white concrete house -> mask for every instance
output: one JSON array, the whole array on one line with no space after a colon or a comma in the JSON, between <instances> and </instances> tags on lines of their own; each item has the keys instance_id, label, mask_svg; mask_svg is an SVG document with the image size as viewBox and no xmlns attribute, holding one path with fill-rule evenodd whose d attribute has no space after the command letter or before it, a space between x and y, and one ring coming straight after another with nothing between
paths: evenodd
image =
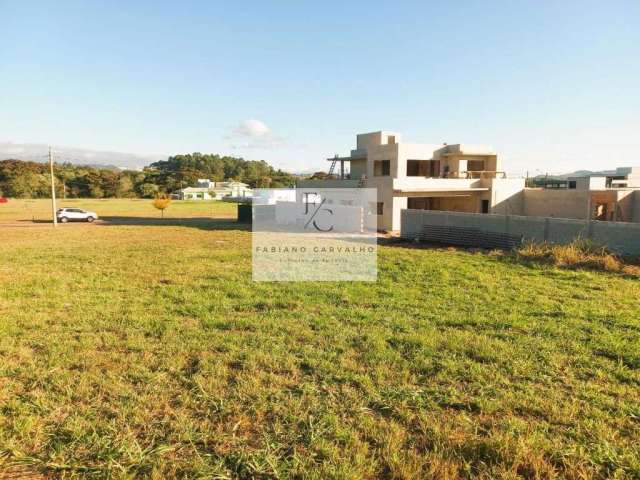
<instances>
[{"instance_id":1,"label":"white concrete house","mask_svg":"<svg viewBox=\"0 0 640 480\"><path fill-rule=\"evenodd\" d=\"M249 198L252 196L253 192L249 185L241 182L232 181L220 182L214 182L207 179L198 179L195 187L189 187L179 190L177 195L180 200L218 200L226 198L232 198L236 199Z\"/></svg>"},{"instance_id":2,"label":"white concrete house","mask_svg":"<svg viewBox=\"0 0 640 480\"><path fill-rule=\"evenodd\" d=\"M325 180L305 180L297 183L300 188L368 187L377 189L378 201L375 207L378 214L378 229L393 231L400 229L400 212L404 209L448 210L475 213L519 213L522 209L522 194L525 179L508 179L501 169L497 154L488 147L462 144L448 145L403 143L399 133L379 131L357 135L355 147L348 156L329 158L332 163L330 173L337 173L339 179Z\"/></svg>"}]
</instances>

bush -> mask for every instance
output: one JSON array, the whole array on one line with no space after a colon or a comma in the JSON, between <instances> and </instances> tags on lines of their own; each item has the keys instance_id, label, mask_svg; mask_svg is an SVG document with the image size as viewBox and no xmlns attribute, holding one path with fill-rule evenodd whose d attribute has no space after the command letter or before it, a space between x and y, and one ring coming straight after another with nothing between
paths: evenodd
<instances>
[{"instance_id":1,"label":"bush","mask_svg":"<svg viewBox=\"0 0 640 480\"><path fill-rule=\"evenodd\" d=\"M170 203L171 205L171 200L168 196L164 195L159 195L152 201L152 205L161 212L161 217L164 218L164 210L169 207Z\"/></svg>"}]
</instances>

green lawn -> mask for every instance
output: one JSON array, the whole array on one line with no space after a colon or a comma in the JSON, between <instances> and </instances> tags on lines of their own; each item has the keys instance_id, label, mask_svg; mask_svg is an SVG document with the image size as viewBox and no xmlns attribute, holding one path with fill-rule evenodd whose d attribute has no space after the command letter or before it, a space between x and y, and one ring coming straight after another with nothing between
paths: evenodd
<instances>
[{"instance_id":1,"label":"green lawn","mask_svg":"<svg viewBox=\"0 0 640 480\"><path fill-rule=\"evenodd\" d=\"M97 212L100 217L122 216L160 218L160 212L153 207L151 199L58 199L56 208L75 207ZM213 217L236 217L236 203L217 201L172 201L169 207L165 210L164 217L169 219L174 218ZM8 203L0 205L0 229L3 222L24 221L50 221L52 216L51 199L23 200L16 200L10 199Z\"/></svg>"},{"instance_id":2,"label":"green lawn","mask_svg":"<svg viewBox=\"0 0 640 480\"><path fill-rule=\"evenodd\" d=\"M18 464L23 473L68 478L487 478L640 478L640 280L629 276L518 263L508 257L441 248L380 247L378 283L251 283L250 232L227 221L220 230L213 221L210 226L126 226L86 225L28 228L0 226L0 477ZM149 201L81 201L77 205L113 215L148 216ZM166 213L200 216L219 206L175 203Z\"/></svg>"}]
</instances>

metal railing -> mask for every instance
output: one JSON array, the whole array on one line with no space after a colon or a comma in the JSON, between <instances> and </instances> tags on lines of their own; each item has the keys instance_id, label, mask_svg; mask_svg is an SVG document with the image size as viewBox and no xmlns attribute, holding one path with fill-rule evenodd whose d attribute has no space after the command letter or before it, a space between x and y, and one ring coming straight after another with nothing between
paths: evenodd
<instances>
[{"instance_id":1,"label":"metal railing","mask_svg":"<svg viewBox=\"0 0 640 480\"><path fill-rule=\"evenodd\" d=\"M459 172L459 175L463 178L472 179L479 178L477 179L484 178L506 178L506 172L502 171L492 171L482 170L480 171L469 171Z\"/></svg>"}]
</instances>

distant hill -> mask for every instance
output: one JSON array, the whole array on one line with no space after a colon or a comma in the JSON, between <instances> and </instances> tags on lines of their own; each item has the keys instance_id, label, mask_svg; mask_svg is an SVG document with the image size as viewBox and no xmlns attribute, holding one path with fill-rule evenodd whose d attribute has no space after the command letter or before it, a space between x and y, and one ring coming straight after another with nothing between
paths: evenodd
<instances>
[{"instance_id":1,"label":"distant hill","mask_svg":"<svg viewBox=\"0 0 640 480\"><path fill-rule=\"evenodd\" d=\"M552 179L565 180L571 177L579 177L600 176L615 175L617 171L613 170L605 170L597 171L583 170L579 170L574 172L564 174L546 175L538 175L533 179L540 179L547 178Z\"/></svg>"},{"instance_id":2,"label":"distant hill","mask_svg":"<svg viewBox=\"0 0 640 480\"><path fill-rule=\"evenodd\" d=\"M81 166L88 167L100 170L110 170L115 171L128 170L132 170L131 168L121 167L115 165L103 164L97 164L91 163L89 164L76 164L77 166Z\"/></svg>"},{"instance_id":3,"label":"distant hill","mask_svg":"<svg viewBox=\"0 0 640 480\"><path fill-rule=\"evenodd\" d=\"M71 147L58 146L53 149L56 163L70 163L76 165L91 166L95 168L112 170L117 169L141 170L145 166L168 157L164 155L141 155L110 151L102 151ZM48 146L44 144L0 142L0 160L13 159L28 161L43 162L47 161Z\"/></svg>"}]
</instances>

